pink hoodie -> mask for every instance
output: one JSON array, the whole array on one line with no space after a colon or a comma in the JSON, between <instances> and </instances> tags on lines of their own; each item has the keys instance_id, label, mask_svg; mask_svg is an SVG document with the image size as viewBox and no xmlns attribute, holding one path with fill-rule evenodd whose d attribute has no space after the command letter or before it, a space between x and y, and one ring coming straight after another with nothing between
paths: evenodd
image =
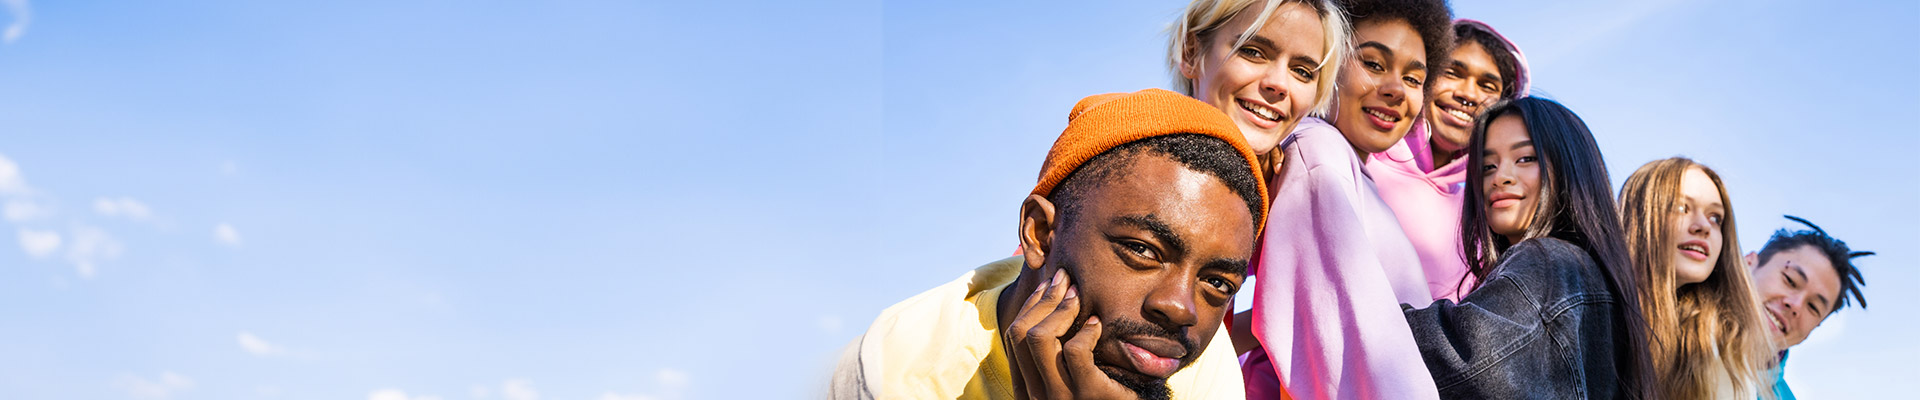
<instances>
[{"instance_id":1,"label":"pink hoodie","mask_svg":"<svg viewBox=\"0 0 1920 400\"><path fill-rule=\"evenodd\" d=\"M1443 299L1458 300L1463 290L1474 285L1463 259L1460 238L1460 220L1467 168L1463 157L1438 169L1434 169L1428 120L1423 118L1402 141L1384 152L1372 154L1373 160L1364 167L1373 178L1380 196L1395 213L1400 225L1417 252L1434 300ZM1455 20L1456 25L1474 25L1500 38L1514 56L1516 62L1515 99L1526 96L1529 88L1526 60L1515 44L1484 23L1468 19ZM1426 302L1408 302L1423 306Z\"/></svg>"}]
</instances>

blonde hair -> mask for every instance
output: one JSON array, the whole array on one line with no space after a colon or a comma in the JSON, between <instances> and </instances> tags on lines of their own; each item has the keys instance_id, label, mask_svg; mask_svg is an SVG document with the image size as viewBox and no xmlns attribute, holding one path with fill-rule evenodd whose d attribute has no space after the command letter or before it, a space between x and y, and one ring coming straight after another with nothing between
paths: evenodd
<instances>
[{"instance_id":1,"label":"blonde hair","mask_svg":"<svg viewBox=\"0 0 1920 400\"><path fill-rule=\"evenodd\" d=\"M1287 3L1298 3L1311 8L1321 20L1326 50L1319 65L1315 67L1317 93L1309 114L1322 117L1328 112L1333 96L1338 72L1350 49L1350 28L1344 12L1330 0L1267 0L1260 14L1246 31L1238 34L1233 48L1239 47L1265 25L1267 21L1280 6ZM1192 80L1180 74L1181 66L1187 62L1187 49L1190 45L1202 48L1203 55L1205 43L1212 39L1226 22L1261 0L1194 0L1184 10L1182 19L1169 29L1168 64L1173 76L1175 91L1191 96L1195 95ZM1202 64L1203 56L1192 60L1197 70L1205 68Z\"/></svg>"},{"instance_id":2,"label":"blonde hair","mask_svg":"<svg viewBox=\"0 0 1920 400\"><path fill-rule=\"evenodd\" d=\"M1751 291L1749 273L1741 260L1731 203L1721 178L1712 169L1686 158L1676 157L1647 163L1629 177L1620 193L1620 208L1630 255L1643 285L1639 296L1651 333L1650 350L1662 398L1687 399L1728 398L1754 399L1756 391L1772 394L1759 388L1761 376L1773 347L1762 331L1758 303ZM1720 255L1706 281L1684 286L1678 284L1669 248L1684 174L1694 167L1704 172L1715 185L1725 210L1720 229L1723 233ZM1733 393L1723 392L1730 383Z\"/></svg>"}]
</instances>

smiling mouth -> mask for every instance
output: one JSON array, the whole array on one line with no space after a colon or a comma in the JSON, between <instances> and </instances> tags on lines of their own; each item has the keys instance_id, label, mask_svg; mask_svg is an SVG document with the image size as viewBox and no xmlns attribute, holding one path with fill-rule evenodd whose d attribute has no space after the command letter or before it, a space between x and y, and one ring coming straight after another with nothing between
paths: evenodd
<instances>
[{"instance_id":1,"label":"smiling mouth","mask_svg":"<svg viewBox=\"0 0 1920 400\"><path fill-rule=\"evenodd\" d=\"M1400 117L1389 116L1374 109L1369 108L1364 110L1367 113L1381 120L1392 123L1396 123L1400 121Z\"/></svg>"},{"instance_id":2,"label":"smiling mouth","mask_svg":"<svg viewBox=\"0 0 1920 400\"><path fill-rule=\"evenodd\" d=\"M1265 120L1276 122L1282 122L1285 118L1284 114L1273 108L1262 105L1254 104L1245 100L1239 99L1234 99L1235 103L1243 109L1248 111Z\"/></svg>"},{"instance_id":3,"label":"smiling mouth","mask_svg":"<svg viewBox=\"0 0 1920 400\"><path fill-rule=\"evenodd\" d=\"M1473 119L1473 115L1463 110L1443 106L1442 110L1448 114L1460 120L1471 122Z\"/></svg>"},{"instance_id":4,"label":"smiling mouth","mask_svg":"<svg viewBox=\"0 0 1920 400\"><path fill-rule=\"evenodd\" d=\"M1776 331L1785 336L1787 333L1785 325L1781 320L1776 312L1769 308L1766 313L1766 316L1773 325Z\"/></svg>"},{"instance_id":5,"label":"smiling mouth","mask_svg":"<svg viewBox=\"0 0 1920 400\"><path fill-rule=\"evenodd\" d=\"M1699 261L1704 261L1707 256L1708 252L1705 246L1693 243L1687 243L1677 246L1681 251L1687 253L1688 257Z\"/></svg>"}]
</instances>

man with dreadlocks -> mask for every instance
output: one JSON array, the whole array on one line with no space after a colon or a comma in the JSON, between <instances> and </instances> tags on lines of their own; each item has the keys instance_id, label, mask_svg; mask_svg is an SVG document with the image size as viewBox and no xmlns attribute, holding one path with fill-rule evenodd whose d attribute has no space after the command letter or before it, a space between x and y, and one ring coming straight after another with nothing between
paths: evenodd
<instances>
[{"instance_id":1,"label":"man with dreadlocks","mask_svg":"<svg viewBox=\"0 0 1920 400\"><path fill-rule=\"evenodd\" d=\"M1827 232L1805 219L1788 215L1789 219L1807 226L1808 230L1778 229L1758 253L1749 253L1743 258L1752 271L1753 289L1762 306L1763 319L1774 344L1781 352L1773 372L1773 391L1780 400L1794 400L1794 395L1781 377L1788 348L1804 341L1813 329L1829 316L1848 306L1850 297L1864 309L1867 305L1862 293L1863 278L1851 259L1876 253L1868 251L1854 251L1843 241L1830 236Z\"/></svg>"}]
</instances>

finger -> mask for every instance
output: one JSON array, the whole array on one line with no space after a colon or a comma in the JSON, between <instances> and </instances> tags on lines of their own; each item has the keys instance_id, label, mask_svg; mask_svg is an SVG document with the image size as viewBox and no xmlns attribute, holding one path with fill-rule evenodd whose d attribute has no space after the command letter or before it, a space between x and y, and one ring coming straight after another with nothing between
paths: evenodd
<instances>
[{"instance_id":1,"label":"finger","mask_svg":"<svg viewBox=\"0 0 1920 400\"><path fill-rule=\"evenodd\" d=\"M1070 382L1066 380L1060 360L1063 339L1071 329L1078 314L1079 304L1077 290L1070 282L1065 284L1066 288L1059 305L1028 332L1027 336L1030 343L1025 346L1040 378L1046 382L1045 389L1049 398L1073 398Z\"/></svg>"},{"instance_id":2,"label":"finger","mask_svg":"<svg viewBox=\"0 0 1920 400\"><path fill-rule=\"evenodd\" d=\"M1010 330L1016 340L1025 340L1024 333L1047 316L1057 307L1064 292L1065 275L1063 270L1055 270L1054 278L1038 286L1034 295L1030 296L1028 304L1021 309L1009 325Z\"/></svg>"},{"instance_id":3,"label":"finger","mask_svg":"<svg viewBox=\"0 0 1920 400\"><path fill-rule=\"evenodd\" d=\"M1114 381L1097 368L1094 362L1093 350L1098 341L1103 329L1097 316L1089 318L1081 327L1074 337L1065 343L1062 353L1062 358L1067 375L1072 382L1072 389L1077 392L1102 397L1096 394L1109 393L1125 394L1125 387Z\"/></svg>"},{"instance_id":4,"label":"finger","mask_svg":"<svg viewBox=\"0 0 1920 400\"><path fill-rule=\"evenodd\" d=\"M1016 376L1020 378L1020 386L1026 393L1028 398L1044 398L1047 391L1046 379L1040 372L1041 368L1027 350L1031 345L1029 334L1032 327L1036 324L1055 307L1042 308L1050 288L1054 287L1058 279L1050 279L1037 285L1034 292L1030 294L1004 334L1009 339L1007 343L1012 347L1006 349ZM1063 275L1057 271L1053 277L1058 278Z\"/></svg>"}]
</instances>

